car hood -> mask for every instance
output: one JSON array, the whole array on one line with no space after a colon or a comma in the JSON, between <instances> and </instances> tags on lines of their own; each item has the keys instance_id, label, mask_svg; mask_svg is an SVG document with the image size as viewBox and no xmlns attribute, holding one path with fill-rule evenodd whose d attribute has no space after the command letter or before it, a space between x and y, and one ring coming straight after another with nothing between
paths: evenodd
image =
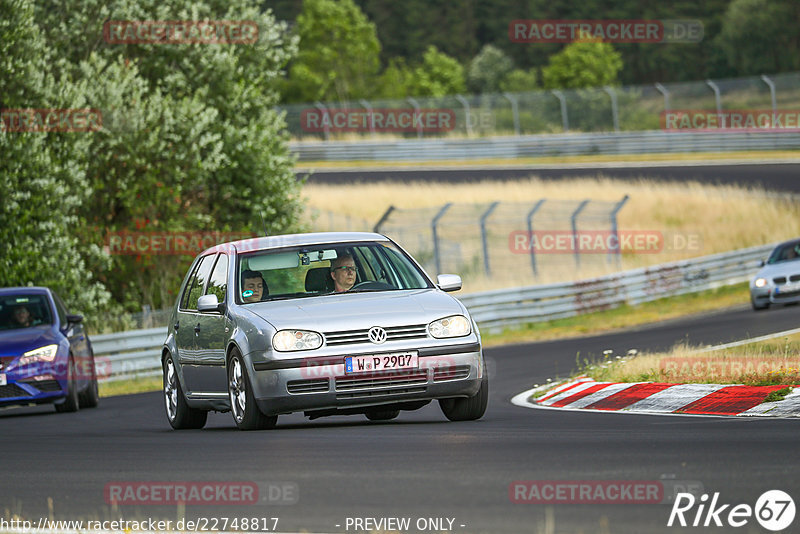
<instances>
[{"instance_id":1,"label":"car hood","mask_svg":"<svg viewBox=\"0 0 800 534\"><path fill-rule=\"evenodd\" d=\"M455 298L434 289L390 292L369 292L353 294L331 295L260 303L249 308L250 311L272 324L276 329L308 329L320 331L328 331L364 329L374 326L399 326L415 324L426 324L434 320L451 315L464 313L460 304Z\"/></svg>"},{"instance_id":2,"label":"car hood","mask_svg":"<svg viewBox=\"0 0 800 534\"><path fill-rule=\"evenodd\" d=\"M17 356L34 349L51 344L59 344L60 341L50 325L42 325L24 329L6 330L0 330L0 356L4 357L13 356Z\"/></svg>"},{"instance_id":3,"label":"car hood","mask_svg":"<svg viewBox=\"0 0 800 534\"><path fill-rule=\"evenodd\" d=\"M800 261L794 260L796 261L788 261L765 266L760 269L754 278L762 277L770 280L774 277L783 276L800 275Z\"/></svg>"}]
</instances>

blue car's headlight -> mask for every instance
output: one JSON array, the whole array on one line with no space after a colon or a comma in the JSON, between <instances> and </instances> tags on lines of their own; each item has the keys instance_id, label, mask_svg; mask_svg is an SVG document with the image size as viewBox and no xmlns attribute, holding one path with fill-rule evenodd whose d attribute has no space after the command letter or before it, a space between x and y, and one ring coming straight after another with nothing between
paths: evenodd
<instances>
[{"instance_id":1,"label":"blue car's headlight","mask_svg":"<svg viewBox=\"0 0 800 534\"><path fill-rule=\"evenodd\" d=\"M273 335L272 344L275 350L286 352L291 351L312 350L318 348L322 345L322 336L315 332L299 330L282 330Z\"/></svg>"},{"instance_id":2,"label":"blue car's headlight","mask_svg":"<svg viewBox=\"0 0 800 534\"><path fill-rule=\"evenodd\" d=\"M455 315L431 322L428 326L430 334L436 338L445 338L458 337L468 335L471 331L470 321L462 315Z\"/></svg>"},{"instance_id":3,"label":"blue car's headlight","mask_svg":"<svg viewBox=\"0 0 800 534\"><path fill-rule=\"evenodd\" d=\"M19 366L42 362L52 362L57 354L58 345L53 344L45 346L27 352L19 359Z\"/></svg>"}]
</instances>

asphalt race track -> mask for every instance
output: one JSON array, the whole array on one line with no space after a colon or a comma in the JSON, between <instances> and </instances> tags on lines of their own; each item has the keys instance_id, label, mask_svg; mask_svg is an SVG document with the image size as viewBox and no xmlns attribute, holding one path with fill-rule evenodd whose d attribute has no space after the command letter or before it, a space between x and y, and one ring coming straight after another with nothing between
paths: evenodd
<instances>
[{"instance_id":1,"label":"asphalt race track","mask_svg":"<svg viewBox=\"0 0 800 534\"><path fill-rule=\"evenodd\" d=\"M477 168L455 168L348 170L316 169L308 179L308 183L324 183L341 184L384 181L411 181L466 182L484 180L512 180L535 176L547 180L602 176L626 180L645 178L663 181L697 181L705 183L759 185L769 190L800 193L800 163L779 163L769 164L757 163L699 165L691 163L685 165L671 164L644 166L637 164L618 166L540 166ZM307 172L297 172L298 176L304 176Z\"/></svg>"},{"instance_id":2,"label":"asphalt race track","mask_svg":"<svg viewBox=\"0 0 800 534\"><path fill-rule=\"evenodd\" d=\"M253 481L263 489L270 483L293 485L299 492L297 504L234 506L186 506L186 517L279 517L278 531L346 532L347 518L408 517L413 525L420 518L451 518L454 532L673 532L682 528L667 528L670 504L520 504L509 501L509 484L518 480L668 481L701 484L707 493L720 492L719 503L754 505L762 492L777 488L800 497L796 457L798 420L626 415L535 410L513 406L508 399L531 385L574 369L577 351L583 356L611 349L618 354L630 349L663 349L685 339L694 344L711 344L798 327L800 307L779 308L757 313L744 307L600 336L487 349L492 392L487 415L479 422L448 423L435 403L387 423L371 423L361 416L307 420L300 415L282 416L275 431L238 432L229 414L212 414L204 431L171 431L159 392L101 400L99 409L56 415L51 407L18 408L0 411L0 518L12 514L35 520L48 516L48 496L56 519L162 518L176 520L176 506L122 506L115 513L105 504L104 489L107 483L126 481ZM739 532L763 532L753 517Z\"/></svg>"}]
</instances>

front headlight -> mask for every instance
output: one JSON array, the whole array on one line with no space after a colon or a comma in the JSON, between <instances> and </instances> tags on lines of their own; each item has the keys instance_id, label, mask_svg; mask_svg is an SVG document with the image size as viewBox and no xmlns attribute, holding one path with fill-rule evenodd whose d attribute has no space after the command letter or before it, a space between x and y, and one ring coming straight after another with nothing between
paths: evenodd
<instances>
[{"instance_id":1,"label":"front headlight","mask_svg":"<svg viewBox=\"0 0 800 534\"><path fill-rule=\"evenodd\" d=\"M455 315L431 322L428 326L430 334L436 338L445 338L458 337L468 335L471 331L470 321L465 317L461 315Z\"/></svg>"},{"instance_id":2,"label":"front headlight","mask_svg":"<svg viewBox=\"0 0 800 534\"><path fill-rule=\"evenodd\" d=\"M316 332L297 330L283 330L277 332L273 337L272 344L276 351L289 351L312 350L318 348L322 345L322 336Z\"/></svg>"},{"instance_id":3,"label":"front headlight","mask_svg":"<svg viewBox=\"0 0 800 534\"><path fill-rule=\"evenodd\" d=\"M768 281L764 278L757 278L754 283L754 286L758 288L762 288L766 286L767 282Z\"/></svg>"},{"instance_id":4,"label":"front headlight","mask_svg":"<svg viewBox=\"0 0 800 534\"><path fill-rule=\"evenodd\" d=\"M57 354L58 345L52 344L29 351L23 354L19 361L19 365L26 365L39 362L52 362Z\"/></svg>"}]
</instances>

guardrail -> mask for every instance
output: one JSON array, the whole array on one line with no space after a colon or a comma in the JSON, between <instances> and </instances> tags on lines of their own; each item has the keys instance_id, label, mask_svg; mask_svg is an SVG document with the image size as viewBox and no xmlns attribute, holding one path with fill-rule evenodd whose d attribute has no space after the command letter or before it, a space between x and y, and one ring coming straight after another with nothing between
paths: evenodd
<instances>
[{"instance_id":1,"label":"guardrail","mask_svg":"<svg viewBox=\"0 0 800 534\"><path fill-rule=\"evenodd\" d=\"M747 281L756 271L760 261L766 257L775 245L766 245L757 247L622 272L587 280L491 291L464 295L459 298L468 308L480 327L492 331L508 326L567 317L613 308L626 304L637 304L665 297L697 292ZM160 374L160 350L166 335L166 327L91 336L101 381L111 381L137 377L156 376Z\"/></svg>"},{"instance_id":2,"label":"guardrail","mask_svg":"<svg viewBox=\"0 0 800 534\"><path fill-rule=\"evenodd\" d=\"M660 153L713 152L759 150L788 150L800 148L800 133L777 132L686 132L641 131L637 132L527 135L485 138L372 141L368 140L350 142L338 141L290 142L290 150L298 156L299 162L310 161L415 161L460 160L487 158L502 158L506 159L570 155Z\"/></svg>"},{"instance_id":3,"label":"guardrail","mask_svg":"<svg viewBox=\"0 0 800 534\"><path fill-rule=\"evenodd\" d=\"M768 245L622 272L587 280L484 292L466 295L459 298L467 307L480 327L495 331L504 326L563 318L618 307L624 304L637 304L665 297L697 292L747 281L756 271L760 263L776 245Z\"/></svg>"}]
</instances>

